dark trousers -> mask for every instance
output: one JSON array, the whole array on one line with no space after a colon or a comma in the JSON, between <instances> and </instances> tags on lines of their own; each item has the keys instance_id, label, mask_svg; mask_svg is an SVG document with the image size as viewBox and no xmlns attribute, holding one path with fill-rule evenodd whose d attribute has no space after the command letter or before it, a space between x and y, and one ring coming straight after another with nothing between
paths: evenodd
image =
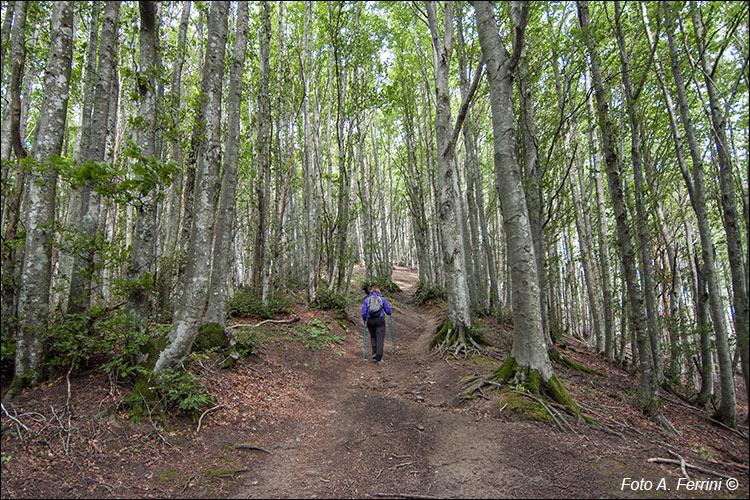
<instances>
[{"instance_id":1,"label":"dark trousers","mask_svg":"<svg viewBox=\"0 0 750 500\"><path fill-rule=\"evenodd\" d=\"M385 316L374 318L367 319L367 327L370 333L372 349L376 361L380 361L383 355L385 332L386 329Z\"/></svg>"}]
</instances>

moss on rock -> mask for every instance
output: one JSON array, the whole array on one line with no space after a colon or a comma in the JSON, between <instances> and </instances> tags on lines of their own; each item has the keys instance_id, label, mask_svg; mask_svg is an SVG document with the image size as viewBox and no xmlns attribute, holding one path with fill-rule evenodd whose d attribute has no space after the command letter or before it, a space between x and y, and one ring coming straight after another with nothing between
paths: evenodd
<instances>
[{"instance_id":1,"label":"moss on rock","mask_svg":"<svg viewBox=\"0 0 750 500\"><path fill-rule=\"evenodd\" d=\"M225 342L224 327L217 323L206 323L200 326L193 343L193 351L200 352L223 347Z\"/></svg>"}]
</instances>

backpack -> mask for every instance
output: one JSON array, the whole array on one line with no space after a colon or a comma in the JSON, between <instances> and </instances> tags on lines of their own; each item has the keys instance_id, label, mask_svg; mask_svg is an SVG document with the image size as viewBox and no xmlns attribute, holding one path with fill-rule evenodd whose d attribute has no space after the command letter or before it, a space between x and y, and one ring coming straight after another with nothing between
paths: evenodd
<instances>
[{"instance_id":1,"label":"backpack","mask_svg":"<svg viewBox=\"0 0 750 500\"><path fill-rule=\"evenodd\" d=\"M367 298L367 309L369 318L375 318L380 317L383 306L383 302L380 296L373 294Z\"/></svg>"}]
</instances>

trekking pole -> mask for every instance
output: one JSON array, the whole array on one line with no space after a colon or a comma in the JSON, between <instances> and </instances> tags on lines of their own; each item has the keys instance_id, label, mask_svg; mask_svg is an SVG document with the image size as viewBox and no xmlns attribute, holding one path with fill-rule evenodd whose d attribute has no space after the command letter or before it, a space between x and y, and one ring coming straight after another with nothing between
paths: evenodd
<instances>
[{"instance_id":1,"label":"trekking pole","mask_svg":"<svg viewBox=\"0 0 750 500\"><path fill-rule=\"evenodd\" d=\"M392 336L393 347L393 351L394 357L396 354L395 339L393 327L392 315L389 315L390 321L391 330Z\"/></svg>"},{"instance_id":2,"label":"trekking pole","mask_svg":"<svg viewBox=\"0 0 750 500\"><path fill-rule=\"evenodd\" d=\"M366 321L363 325L363 365L365 362L365 354L366 334Z\"/></svg>"}]
</instances>

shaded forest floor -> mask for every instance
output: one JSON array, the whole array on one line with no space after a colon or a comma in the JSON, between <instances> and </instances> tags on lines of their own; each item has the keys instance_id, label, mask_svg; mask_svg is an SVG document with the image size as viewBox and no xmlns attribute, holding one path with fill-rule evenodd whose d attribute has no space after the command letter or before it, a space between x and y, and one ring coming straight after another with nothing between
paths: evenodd
<instances>
[{"instance_id":1,"label":"shaded forest floor","mask_svg":"<svg viewBox=\"0 0 750 500\"><path fill-rule=\"evenodd\" d=\"M241 360L233 370L220 369L221 359L202 360L194 369L221 405L203 416L200 427L189 417L171 416L168 430L146 421L133 426L125 414L110 410L128 391L110 383L99 369L73 376L70 381L70 423L62 413L69 395L65 376L25 392L4 407L28 428L22 443L15 433L15 424L3 415L3 425L12 424L2 435L2 498L136 498L315 498L428 497L483 498L517 497L558 498L647 497L662 498L746 498L748 494L748 440L707 420L707 414L666 393L663 412L682 436L667 435L639 413L634 402L639 379L629 372L608 365L575 339L566 338L563 352L577 362L604 374L592 376L556 365L556 372L583 410L610 428L608 432L570 421L573 429L563 432L532 409L524 410L523 397L512 399L507 392L485 391L482 398L460 400L461 377L487 373L497 367L510 350L512 332L487 319L485 336L493 347L467 359L444 360L427 347L445 312L438 307L418 307L413 300L415 272L396 267L394 279L403 291L387 296L393 308L397 355L393 357L391 340L386 336L384 365L372 362L368 337L367 362L362 364L361 303L348 305L345 317L296 305L293 313L306 325L318 318L326 324L326 333L312 343L292 334L294 326L267 323L260 353ZM649 462L654 457L674 459L679 455L688 463L713 473L686 468L692 480L712 480L710 491L677 490L681 465ZM624 478L651 481L650 491L621 490ZM744 386L738 386L740 419L747 414ZM728 477L739 481L735 490Z\"/></svg>"}]
</instances>

